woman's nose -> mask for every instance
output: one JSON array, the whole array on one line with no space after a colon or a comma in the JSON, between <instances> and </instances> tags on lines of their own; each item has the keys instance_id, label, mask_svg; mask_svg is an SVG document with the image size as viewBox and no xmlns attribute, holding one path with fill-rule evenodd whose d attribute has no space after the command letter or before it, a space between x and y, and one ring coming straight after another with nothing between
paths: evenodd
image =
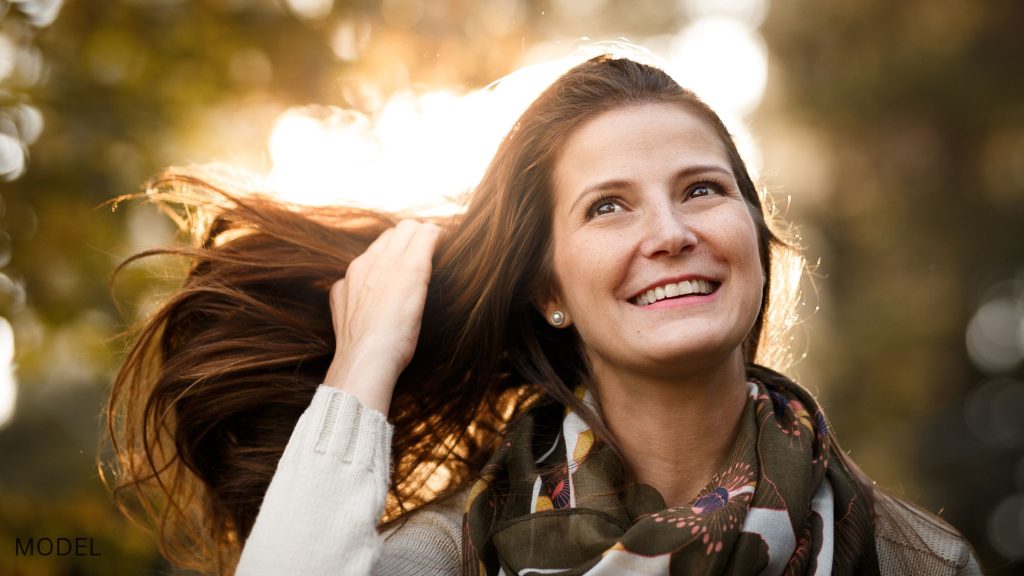
<instances>
[{"instance_id":1,"label":"woman's nose","mask_svg":"<svg viewBox=\"0 0 1024 576\"><path fill-rule=\"evenodd\" d=\"M660 254L672 256L679 254L691 248L697 244L698 238L686 216L668 206L657 206L648 211L643 220L644 231L641 249L644 255L648 257L654 257Z\"/></svg>"}]
</instances>

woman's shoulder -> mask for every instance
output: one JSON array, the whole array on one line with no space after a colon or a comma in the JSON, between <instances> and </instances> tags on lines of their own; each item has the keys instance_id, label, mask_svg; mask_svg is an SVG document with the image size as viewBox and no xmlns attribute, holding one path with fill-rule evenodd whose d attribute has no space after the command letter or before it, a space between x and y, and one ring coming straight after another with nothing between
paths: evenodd
<instances>
[{"instance_id":1,"label":"woman's shoulder","mask_svg":"<svg viewBox=\"0 0 1024 576\"><path fill-rule=\"evenodd\" d=\"M462 524L465 505L471 486L468 485L443 498L433 501L414 511L407 514L403 519L396 521L395 525L386 529L384 533L386 538L402 538L401 533L411 527L429 527L441 532L455 534L461 538Z\"/></svg>"},{"instance_id":2,"label":"woman's shoulder","mask_svg":"<svg viewBox=\"0 0 1024 576\"><path fill-rule=\"evenodd\" d=\"M456 575L460 573L462 556L462 520L465 503L469 490L469 486L445 498L431 503L407 515L384 531L385 542L381 560L379 574L405 574Z\"/></svg>"},{"instance_id":3,"label":"woman's shoulder","mask_svg":"<svg viewBox=\"0 0 1024 576\"><path fill-rule=\"evenodd\" d=\"M902 500L879 492L876 496L876 511L875 536L880 572L884 575L891 574L980 575L982 572L969 543L957 530L936 516Z\"/></svg>"}]
</instances>

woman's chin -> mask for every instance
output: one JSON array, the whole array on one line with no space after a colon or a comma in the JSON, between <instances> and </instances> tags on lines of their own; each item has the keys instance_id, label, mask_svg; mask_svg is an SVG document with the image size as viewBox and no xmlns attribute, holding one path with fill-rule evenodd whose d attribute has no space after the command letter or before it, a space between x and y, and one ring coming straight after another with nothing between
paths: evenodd
<instances>
[{"instance_id":1,"label":"woman's chin","mask_svg":"<svg viewBox=\"0 0 1024 576\"><path fill-rule=\"evenodd\" d=\"M734 366L737 361L742 365L744 356L741 343L736 345L713 342L701 343L691 342L686 347L676 346L649 347L630 362L634 370L640 373L669 375L674 374L684 375L699 371L713 371Z\"/></svg>"}]
</instances>

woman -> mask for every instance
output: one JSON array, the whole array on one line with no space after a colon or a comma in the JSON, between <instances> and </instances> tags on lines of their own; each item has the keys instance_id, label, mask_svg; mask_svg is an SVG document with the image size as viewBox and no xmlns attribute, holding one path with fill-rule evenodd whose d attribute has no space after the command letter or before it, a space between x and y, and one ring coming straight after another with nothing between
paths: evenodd
<instances>
[{"instance_id":1,"label":"woman","mask_svg":"<svg viewBox=\"0 0 1024 576\"><path fill-rule=\"evenodd\" d=\"M713 112L659 69L604 55L569 70L534 102L506 137L462 216L439 226L338 209L297 211L226 191L196 250L179 250L195 260L183 290L145 324L112 389L110 420L126 488L149 507L155 485L165 553L198 566L242 574L820 574L980 574L964 538L943 523L877 491L838 447L812 397L785 377L755 364L770 317L772 259L787 248L768 228L759 196L727 130ZM177 184L214 186L172 174L158 183L156 199L174 198ZM379 536L375 524L386 507L388 522Z\"/></svg>"}]
</instances>

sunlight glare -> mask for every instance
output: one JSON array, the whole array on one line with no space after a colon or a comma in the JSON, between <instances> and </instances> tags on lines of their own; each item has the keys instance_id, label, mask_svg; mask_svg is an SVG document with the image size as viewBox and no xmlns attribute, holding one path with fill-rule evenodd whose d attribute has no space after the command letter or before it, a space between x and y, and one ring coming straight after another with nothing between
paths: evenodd
<instances>
[{"instance_id":1,"label":"sunlight glare","mask_svg":"<svg viewBox=\"0 0 1024 576\"><path fill-rule=\"evenodd\" d=\"M463 94L448 90L397 92L368 114L333 107L315 106L291 108L277 119L267 144L272 167L268 176L273 191L285 201L314 205L344 204L418 216L454 214L464 209L464 198L478 183L503 137L538 95L569 68L599 54L627 57L678 73L667 63L640 46L619 41L587 43L565 57L529 63L482 89ZM753 173L758 171L760 154L734 109L719 109L728 128L733 131ZM764 83L763 45L761 47L760 89Z\"/></svg>"},{"instance_id":2,"label":"sunlight glare","mask_svg":"<svg viewBox=\"0 0 1024 576\"><path fill-rule=\"evenodd\" d=\"M767 50L764 42L757 31L735 19L718 17L701 18L684 29L673 39L670 58L670 73L686 87L691 89L720 114L747 114L757 107L765 90L767 79Z\"/></svg>"},{"instance_id":3,"label":"sunlight glare","mask_svg":"<svg viewBox=\"0 0 1024 576\"><path fill-rule=\"evenodd\" d=\"M758 27L763 23L768 11L768 0L681 0L681 5L692 18L700 18L714 16L724 16L733 18L753 27Z\"/></svg>"},{"instance_id":4,"label":"sunlight glare","mask_svg":"<svg viewBox=\"0 0 1024 576\"><path fill-rule=\"evenodd\" d=\"M571 63L567 61L524 67L485 88L462 95L445 89L423 93L399 92L387 99L379 109L369 115L333 107L311 106L290 109L278 119L270 135L268 147L272 165L269 178L276 195L288 201L312 205L346 204L425 216L457 213L464 208L460 200L478 183L502 138L531 101Z\"/></svg>"}]
</instances>

